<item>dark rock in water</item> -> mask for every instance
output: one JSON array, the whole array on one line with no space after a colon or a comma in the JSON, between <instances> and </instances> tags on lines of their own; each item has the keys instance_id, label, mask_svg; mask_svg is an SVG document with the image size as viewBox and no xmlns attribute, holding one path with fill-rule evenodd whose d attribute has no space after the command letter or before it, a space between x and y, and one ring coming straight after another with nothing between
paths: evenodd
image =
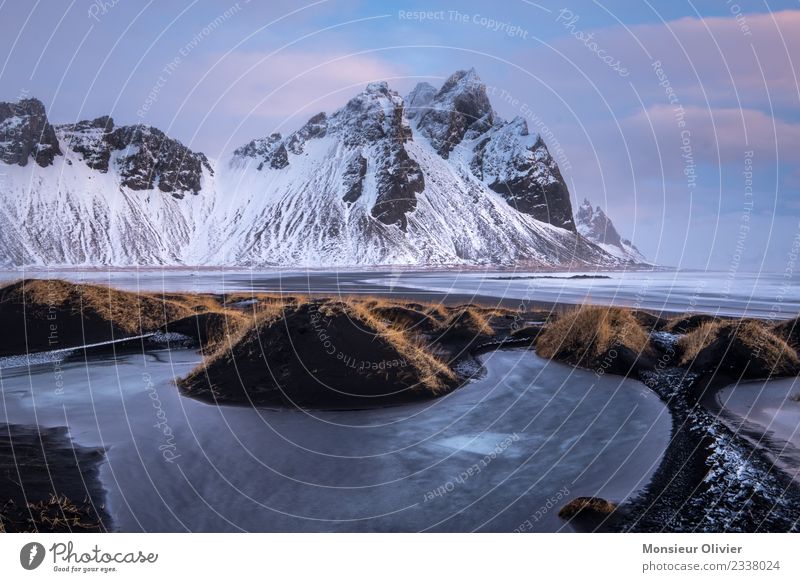
<instances>
[{"instance_id":1,"label":"dark rock in water","mask_svg":"<svg viewBox=\"0 0 800 582\"><path fill-rule=\"evenodd\" d=\"M605 517L617 509L617 505L601 498L595 497L577 497L563 506L559 512L559 517L566 519L571 519L581 514Z\"/></svg>"},{"instance_id":2,"label":"dark rock in water","mask_svg":"<svg viewBox=\"0 0 800 582\"><path fill-rule=\"evenodd\" d=\"M39 166L46 167L53 163L55 156L62 154L54 128L49 124L44 105L37 99L23 99L16 103L0 102L0 161L5 163L26 166L29 159L33 159Z\"/></svg>"},{"instance_id":3,"label":"dark rock in water","mask_svg":"<svg viewBox=\"0 0 800 582\"><path fill-rule=\"evenodd\" d=\"M618 506L614 503L598 497L577 497L563 506L558 513L559 517L570 522L578 531L594 531L611 530L618 520L615 514Z\"/></svg>"}]
</instances>

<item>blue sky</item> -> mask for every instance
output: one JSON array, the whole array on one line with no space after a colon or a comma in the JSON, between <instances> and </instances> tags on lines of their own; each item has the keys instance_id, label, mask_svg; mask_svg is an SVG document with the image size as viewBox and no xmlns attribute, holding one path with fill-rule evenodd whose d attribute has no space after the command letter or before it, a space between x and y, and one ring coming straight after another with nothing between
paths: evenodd
<instances>
[{"instance_id":1,"label":"blue sky","mask_svg":"<svg viewBox=\"0 0 800 582\"><path fill-rule=\"evenodd\" d=\"M52 122L59 123L111 114L119 124L143 122L156 126L215 159L250 139L276 131L289 132L318 111L338 108L369 81L385 79L402 94L422 79L437 85L456 69L474 67L492 92L494 106L504 118L522 114L558 153L575 204L586 198L606 208L621 230L653 260L675 266L729 270L783 270L790 266L792 243L800 233L800 72L800 2L711 1L637 2L489 2L244 1L135 2L131 0L32 1L0 4L0 43L5 60L0 71L0 100L36 95L46 104ZM434 12L422 20L415 11Z\"/></svg>"}]
</instances>

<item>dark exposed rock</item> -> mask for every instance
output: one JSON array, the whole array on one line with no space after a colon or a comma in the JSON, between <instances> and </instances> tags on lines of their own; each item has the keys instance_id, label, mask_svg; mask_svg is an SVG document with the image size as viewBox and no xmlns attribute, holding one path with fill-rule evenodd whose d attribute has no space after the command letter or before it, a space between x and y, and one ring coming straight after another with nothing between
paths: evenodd
<instances>
[{"instance_id":1,"label":"dark exposed rock","mask_svg":"<svg viewBox=\"0 0 800 582\"><path fill-rule=\"evenodd\" d=\"M289 164L287 151L280 133L273 133L267 138L256 139L241 147L236 150L233 155L243 157L254 158L259 161L257 168L261 170L266 166L275 169L281 169L285 167Z\"/></svg>"},{"instance_id":2,"label":"dark exposed rock","mask_svg":"<svg viewBox=\"0 0 800 582\"><path fill-rule=\"evenodd\" d=\"M126 150L119 160L122 183L134 190L152 189L155 185L163 192L178 194L189 191L196 195L201 187L202 167L213 172L204 154L193 152L176 140L169 138L160 130L144 125L120 127L106 137L108 142L114 150Z\"/></svg>"},{"instance_id":3,"label":"dark exposed rock","mask_svg":"<svg viewBox=\"0 0 800 582\"><path fill-rule=\"evenodd\" d=\"M344 192L343 199L345 202L352 203L356 201L361 195L363 191L363 182L366 174L367 166L367 160L359 153L351 158L347 164L343 176L343 188Z\"/></svg>"},{"instance_id":4,"label":"dark exposed rock","mask_svg":"<svg viewBox=\"0 0 800 582\"><path fill-rule=\"evenodd\" d=\"M526 121L518 117L508 123L497 123L477 145L470 167L474 174L485 182L494 191L503 196L512 207L537 219L574 232L575 228L568 188L555 161L550 154L543 140L538 136L530 136Z\"/></svg>"},{"instance_id":5,"label":"dark exposed rock","mask_svg":"<svg viewBox=\"0 0 800 582\"><path fill-rule=\"evenodd\" d=\"M629 240L622 237L611 220L599 206L593 207L588 199L584 199L582 204L575 213L575 220L577 231L589 241L597 244L614 246L619 250L615 255L637 262L646 262L645 258L637 248Z\"/></svg>"},{"instance_id":6,"label":"dark exposed rock","mask_svg":"<svg viewBox=\"0 0 800 582\"><path fill-rule=\"evenodd\" d=\"M404 146L405 142L411 138L411 130L404 119L403 102L397 93L389 90L385 82L370 84L364 92L349 101L347 105L331 117L331 125L340 133L345 144L352 146L368 146L375 164L375 177L377 192L376 202L371 211L371 215L384 224L397 225L402 229L406 229L407 221L406 214L416 209L416 194L424 190L424 177L418 163L410 158Z\"/></svg>"},{"instance_id":7,"label":"dark exposed rock","mask_svg":"<svg viewBox=\"0 0 800 582\"><path fill-rule=\"evenodd\" d=\"M457 71L444 84L430 103L430 108L420 116L419 127L422 134L428 137L434 148L444 158L448 158L453 149L467 136L468 131L473 130L473 138L487 130L493 124L494 116L485 85L480 79L474 69Z\"/></svg>"},{"instance_id":8,"label":"dark exposed rock","mask_svg":"<svg viewBox=\"0 0 800 582\"><path fill-rule=\"evenodd\" d=\"M311 118L301 129L282 140L277 133L266 139L256 140L236 151L234 159L254 158L263 160L258 167L260 171L268 164L272 169L291 164L291 157L285 154L302 155L309 140L333 136L350 152L345 151L345 166L342 172L343 202L353 203L361 197L367 166L371 166L375 176L376 200L370 211L372 217L386 225L396 225L403 229L407 226L406 214L416 209L416 194L424 190L424 177L419 164L408 156L404 143L413 137L404 115L403 101L396 92L390 91L386 82L370 83L367 88L330 116L320 113Z\"/></svg>"},{"instance_id":9,"label":"dark exposed rock","mask_svg":"<svg viewBox=\"0 0 800 582\"><path fill-rule=\"evenodd\" d=\"M41 167L52 165L55 156L62 154L54 129L48 121L44 105L37 99L22 99L16 103L0 102L0 161L5 163L26 166L31 157Z\"/></svg>"},{"instance_id":10,"label":"dark exposed rock","mask_svg":"<svg viewBox=\"0 0 800 582\"><path fill-rule=\"evenodd\" d=\"M422 82L417 84L413 90L404 98L405 106L405 115L409 120L414 119L425 114L429 109L431 103L436 95L437 91L435 87L426 82Z\"/></svg>"},{"instance_id":11,"label":"dark exposed rock","mask_svg":"<svg viewBox=\"0 0 800 582\"><path fill-rule=\"evenodd\" d=\"M613 224L600 207L593 208L588 199L584 199L583 203L578 209L575 216L577 222L583 225L582 234L593 241L619 246L621 243L621 237Z\"/></svg>"},{"instance_id":12,"label":"dark exposed rock","mask_svg":"<svg viewBox=\"0 0 800 582\"><path fill-rule=\"evenodd\" d=\"M104 137L114 129L114 120L106 115L90 121L82 121L75 124L59 126L59 132L65 136L69 148L82 156L85 163L91 168L106 173L108 169L111 151Z\"/></svg>"},{"instance_id":13,"label":"dark exposed rock","mask_svg":"<svg viewBox=\"0 0 800 582\"><path fill-rule=\"evenodd\" d=\"M79 153L90 168L103 172L108 172L112 153L117 152L116 162L122 185L135 190L157 189L181 199L187 191L196 194L201 190L203 168L214 173L205 155L191 150L178 141L167 136L161 130L145 125L126 126L115 128L112 118L105 116L91 121L84 121L74 124L59 126L58 130L73 151Z\"/></svg>"},{"instance_id":14,"label":"dark exposed rock","mask_svg":"<svg viewBox=\"0 0 800 582\"><path fill-rule=\"evenodd\" d=\"M327 130L327 116L324 112L320 112L309 119L307 123L299 130L291 135L287 140L287 149L294 154L299 155L303 153L304 143L310 139L325 137Z\"/></svg>"},{"instance_id":15,"label":"dark exposed rock","mask_svg":"<svg viewBox=\"0 0 800 582\"><path fill-rule=\"evenodd\" d=\"M378 193L376 202L371 211L373 217L386 224L398 224L401 229L405 230L407 223L406 213L413 211L416 207L416 194L424 190L424 179L422 171L417 162L411 159L403 147L393 148L386 146L386 163L379 168L377 177Z\"/></svg>"}]
</instances>

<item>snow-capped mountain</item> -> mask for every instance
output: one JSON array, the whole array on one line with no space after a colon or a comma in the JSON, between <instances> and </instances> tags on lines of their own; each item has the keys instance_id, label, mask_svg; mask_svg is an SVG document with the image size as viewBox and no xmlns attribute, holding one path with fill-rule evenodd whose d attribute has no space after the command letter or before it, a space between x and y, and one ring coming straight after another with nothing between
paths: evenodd
<instances>
[{"instance_id":1,"label":"snow-capped mountain","mask_svg":"<svg viewBox=\"0 0 800 582\"><path fill-rule=\"evenodd\" d=\"M599 246L610 254L627 261L637 263L647 263L647 259L642 254L628 239L622 238L611 220L599 206L593 207L589 199L585 199L574 215L578 232L588 240Z\"/></svg>"},{"instance_id":2,"label":"snow-capped mountain","mask_svg":"<svg viewBox=\"0 0 800 582\"><path fill-rule=\"evenodd\" d=\"M422 82L405 99L382 82L370 84L338 111L316 115L290 135L272 134L237 148L229 160L212 161L154 128L141 125L116 127L110 117L53 127L48 121L42 104L34 98L0 106L0 265L274 265L318 267L376 265L522 264L527 266L620 265L631 258L594 245L576 231L567 186L540 136L530 134L524 118L504 122L492 109L485 87L474 70L456 72L439 89Z\"/></svg>"}]
</instances>

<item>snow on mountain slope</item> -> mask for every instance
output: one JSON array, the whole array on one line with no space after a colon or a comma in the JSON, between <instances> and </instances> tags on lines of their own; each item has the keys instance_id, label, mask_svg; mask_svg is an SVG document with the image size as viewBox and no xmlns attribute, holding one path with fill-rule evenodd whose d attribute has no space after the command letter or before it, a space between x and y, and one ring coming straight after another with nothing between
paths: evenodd
<instances>
[{"instance_id":1,"label":"snow on mountain slope","mask_svg":"<svg viewBox=\"0 0 800 582\"><path fill-rule=\"evenodd\" d=\"M321 267L375 265L523 264L527 266L620 265L630 258L608 253L575 232L568 192L556 165L540 136L530 135L524 120L502 121L492 110L483 84L473 70L456 72L439 90L422 83L404 100L385 83L372 83L335 113L315 115L295 133L256 139L236 150L230 159L214 163L153 128L142 126L115 127L109 117L54 128L55 133L35 103L25 105L36 119L27 120L13 104L6 113L0 103L0 126L24 124L30 130L13 140L0 138L0 265L271 265Z\"/></svg>"},{"instance_id":2,"label":"snow on mountain slope","mask_svg":"<svg viewBox=\"0 0 800 582\"><path fill-rule=\"evenodd\" d=\"M82 161L70 153L55 159L52 165L43 168L33 164L6 167L0 198L0 243L2 262L9 266L30 265L154 265L182 263L185 250L194 240L198 225L206 223L209 208L207 196L181 199L166 195L158 189L134 190L121 185L117 172L101 173L91 169ZM213 189L213 178L205 175L205 185L209 191Z\"/></svg>"},{"instance_id":3,"label":"snow on mountain slope","mask_svg":"<svg viewBox=\"0 0 800 582\"><path fill-rule=\"evenodd\" d=\"M575 219L578 231L581 235L607 252L625 261L644 264L648 262L638 249L627 239L622 238L616 229L613 223L598 205L595 209L587 198L583 202L575 214Z\"/></svg>"}]
</instances>

